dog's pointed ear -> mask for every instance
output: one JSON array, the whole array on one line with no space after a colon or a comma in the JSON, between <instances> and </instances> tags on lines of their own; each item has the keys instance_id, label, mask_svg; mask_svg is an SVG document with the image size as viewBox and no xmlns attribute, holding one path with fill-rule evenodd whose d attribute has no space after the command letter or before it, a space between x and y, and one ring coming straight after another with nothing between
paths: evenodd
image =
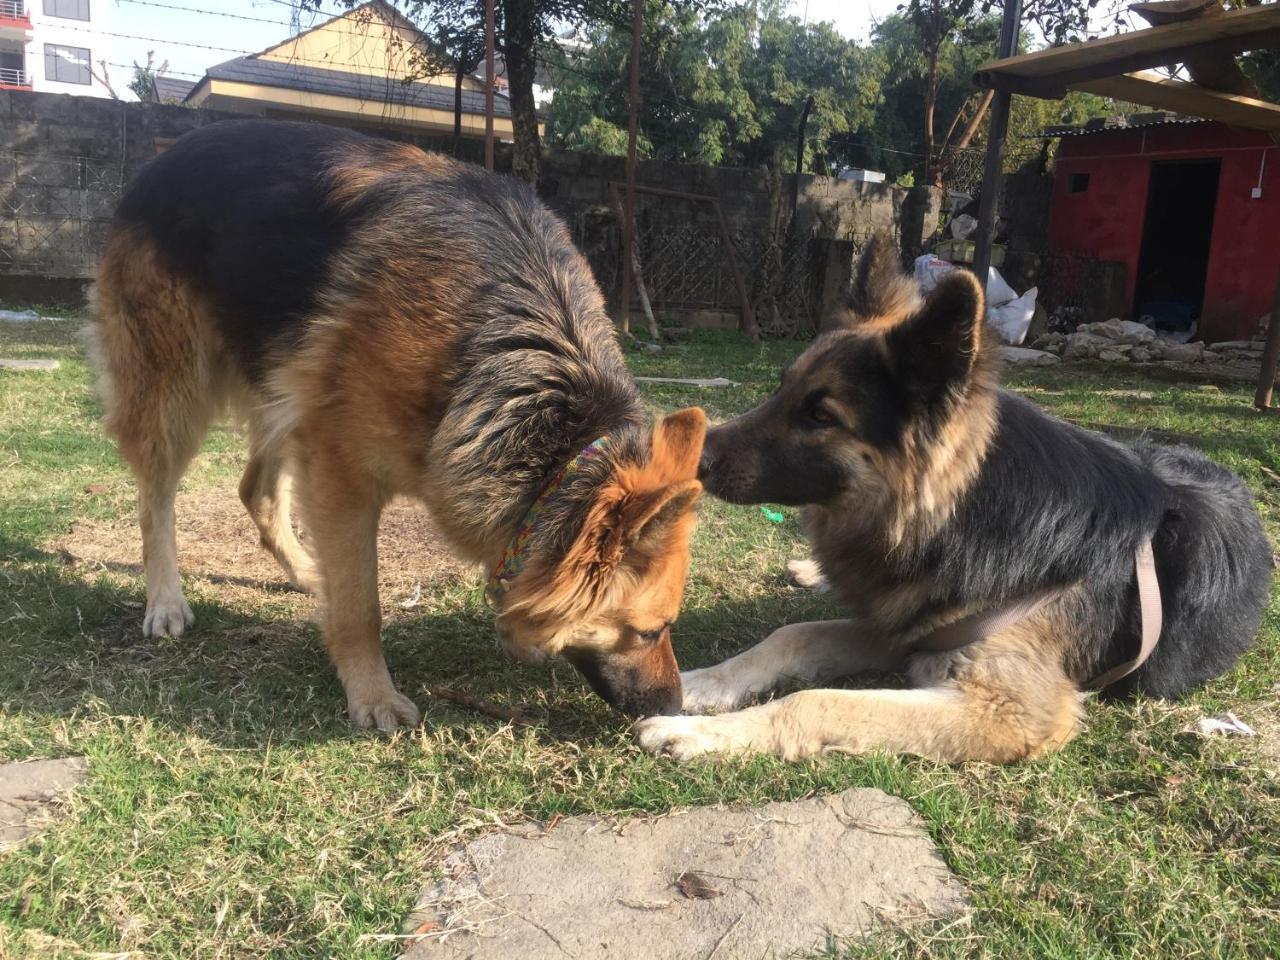
<instances>
[{"instance_id":1,"label":"dog's pointed ear","mask_svg":"<svg viewBox=\"0 0 1280 960\"><path fill-rule=\"evenodd\" d=\"M696 477L706 431L706 415L700 408L687 408L662 418L654 427L649 461L639 470L620 475L620 481L628 490L627 507L623 522L625 543L645 553L653 553L665 548L670 536L684 523L691 526L693 519L692 510L702 492L702 487Z\"/></svg>"},{"instance_id":2,"label":"dog's pointed ear","mask_svg":"<svg viewBox=\"0 0 1280 960\"><path fill-rule=\"evenodd\" d=\"M898 324L918 310L921 302L917 286L913 280L903 272L900 256L892 237L885 231L879 231L868 239L854 263L843 310L836 319L840 327L883 330Z\"/></svg>"},{"instance_id":3,"label":"dog's pointed ear","mask_svg":"<svg viewBox=\"0 0 1280 960\"><path fill-rule=\"evenodd\" d=\"M628 516L624 522L628 551L635 550L644 555L653 555L665 549L673 535L686 527L691 527L694 520L693 510L702 492L702 485L697 479L691 479L669 485L658 490L636 496L629 505Z\"/></svg>"},{"instance_id":4,"label":"dog's pointed ear","mask_svg":"<svg viewBox=\"0 0 1280 960\"><path fill-rule=\"evenodd\" d=\"M689 408L663 418L654 427L648 460L644 464L620 467L611 481L603 485L588 508L582 526L559 563L523 577L508 596L507 610L521 609L530 614L545 615L551 610L584 612L598 603L612 588L617 573L624 567L632 573L669 549L685 549L695 520L694 509L703 489L696 476L706 429L706 416L700 408Z\"/></svg>"},{"instance_id":5,"label":"dog's pointed ear","mask_svg":"<svg viewBox=\"0 0 1280 960\"><path fill-rule=\"evenodd\" d=\"M706 415L701 408L691 407L663 417L655 426L652 437L650 459L645 472L661 482L678 482L696 477L707 427Z\"/></svg>"},{"instance_id":6,"label":"dog's pointed ear","mask_svg":"<svg viewBox=\"0 0 1280 960\"><path fill-rule=\"evenodd\" d=\"M985 318L985 297L976 277L967 270L955 270L943 276L920 310L911 318L887 331L886 343L893 368L910 395L930 405L967 386L982 348L982 335Z\"/></svg>"}]
</instances>

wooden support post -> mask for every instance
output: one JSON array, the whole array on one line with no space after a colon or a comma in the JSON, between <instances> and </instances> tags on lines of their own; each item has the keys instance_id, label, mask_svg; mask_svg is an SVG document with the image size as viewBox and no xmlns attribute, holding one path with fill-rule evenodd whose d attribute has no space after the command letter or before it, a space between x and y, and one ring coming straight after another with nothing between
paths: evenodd
<instances>
[{"instance_id":1,"label":"wooden support post","mask_svg":"<svg viewBox=\"0 0 1280 960\"><path fill-rule=\"evenodd\" d=\"M1011 93L997 90L990 119L975 241L974 271L985 290L991 259L991 252L994 236L998 196L1003 168L1004 150L1010 110ZM1012 57L1016 51L1022 0L1004 0L1004 10L998 54L1001 58Z\"/></svg>"},{"instance_id":2,"label":"wooden support post","mask_svg":"<svg viewBox=\"0 0 1280 960\"><path fill-rule=\"evenodd\" d=\"M1271 405L1272 396L1280 363L1280 277L1278 277L1276 292L1270 316L1269 326L1262 359L1258 385L1254 401L1254 407L1263 412L1277 412Z\"/></svg>"},{"instance_id":3,"label":"wooden support post","mask_svg":"<svg viewBox=\"0 0 1280 960\"><path fill-rule=\"evenodd\" d=\"M495 39L496 27L495 0L485 0L485 43L486 47L485 110L484 159L486 170L493 172L495 164L494 143L494 98L495 76Z\"/></svg>"},{"instance_id":4,"label":"wooden support post","mask_svg":"<svg viewBox=\"0 0 1280 960\"><path fill-rule=\"evenodd\" d=\"M1157 108L1190 114L1276 134L1280 133L1280 106L1250 97L1210 90L1196 85L1150 73L1132 73L1072 84L1073 89Z\"/></svg>"},{"instance_id":5,"label":"wooden support post","mask_svg":"<svg viewBox=\"0 0 1280 960\"><path fill-rule=\"evenodd\" d=\"M635 172L637 157L638 116L639 96L639 63L643 25L643 0L633 0L633 28L630 61L630 82L628 132L628 146L626 162L626 180L622 239L623 257L622 287L620 297L620 325L623 334L629 334L630 304L633 276L635 229Z\"/></svg>"},{"instance_id":6,"label":"wooden support post","mask_svg":"<svg viewBox=\"0 0 1280 960\"><path fill-rule=\"evenodd\" d=\"M1061 98L1072 85L1184 61L1197 56L1210 55L1233 56L1243 51L1265 49L1280 44L1280 4L1266 3L1213 16L1148 28L1011 57L1000 54L1000 60L980 65L974 79L980 86L1051 99Z\"/></svg>"}]
</instances>

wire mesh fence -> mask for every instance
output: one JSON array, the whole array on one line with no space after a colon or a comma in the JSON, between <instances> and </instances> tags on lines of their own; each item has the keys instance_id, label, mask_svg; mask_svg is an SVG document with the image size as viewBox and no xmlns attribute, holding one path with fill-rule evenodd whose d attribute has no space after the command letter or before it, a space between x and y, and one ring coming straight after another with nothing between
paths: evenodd
<instances>
[{"instance_id":1,"label":"wire mesh fence","mask_svg":"<svg viewBox=\"0 0 1280 960\"><path fill-rule=\"evenodd\" d=\"M959 151L953 156L943 175L943 184L948 190L973 196L979 194L982 184L985 165L985 149L971 148ZM1011 140L1006 143L1002 172L1007 174L1023 169L1030 163L1041 164L1044 152L1042 142L1037 140Z\"/></svg>"},{"instance_id":2,"label":"wire mesh fence","mask_svg":"<svg viewBox=\"0 0 1280 960\"><path fill-rule=\"evenodd\" d=\"M637 197L636 246L642 280L650 303L660 318L679 318L692 313L720 313L728 323L742 313L742 300L717 220L705 204L675 197ZM777 238L765 220L746 220L728 224L727 233L752 312L762 335L773 338L795 337L816 328L823 258L823 241L790 231ZM621 286L621 225L615 213L594 209L574 218L574 239L587 258L604 290L615 297Z\"/></svg>"}]
</instances>

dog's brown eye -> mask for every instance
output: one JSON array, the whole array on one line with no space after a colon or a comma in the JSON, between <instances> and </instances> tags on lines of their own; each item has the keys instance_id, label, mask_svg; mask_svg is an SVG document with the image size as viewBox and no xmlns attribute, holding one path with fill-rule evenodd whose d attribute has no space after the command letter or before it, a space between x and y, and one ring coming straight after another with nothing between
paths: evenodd
<instances>
[{"instance_id":1,"label":"dog's brown eye","mask_svg":"<svg viewBox=\"0 0 1280 960\"><path fill-rule=\"evenodd\" d=\"M808 417L814 424L828 426L836 424L837 420L821 401L811 404L808 410Z\"/></svg>"},{"instance_id":2,"label":"dog's brown eye","mask_svg":"<svg viewBox=\"0 0 1280 960\"><path fill-rule=\"evenodd\" d=\"M822 390L816 390L806 396L802 408L803 415L807 423L813 426L830 426L839 423L826 402L826 392Z\"/></svg>"}]
</instances>

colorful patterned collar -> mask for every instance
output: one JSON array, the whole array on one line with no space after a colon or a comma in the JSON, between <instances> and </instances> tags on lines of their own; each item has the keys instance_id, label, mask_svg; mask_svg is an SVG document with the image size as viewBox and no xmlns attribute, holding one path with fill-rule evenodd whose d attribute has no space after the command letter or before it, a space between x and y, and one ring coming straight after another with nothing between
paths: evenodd
<instances>
[{"instance_id":1,"label":"colorful patterned collar","mask_svg":"<svg viewBox=\"0 0 1280 960\"><path fill-rule=\"evenodd\" d=\"M525 564L529 542L541 516L567 481L587 463L607 453L610 443L608 436L598 438L564 466L538 496L518 525L511 540L489 578L485 591L485 597L490 606L496 609L500 598L507 592Z\"/></svg>"}]
</instances>

